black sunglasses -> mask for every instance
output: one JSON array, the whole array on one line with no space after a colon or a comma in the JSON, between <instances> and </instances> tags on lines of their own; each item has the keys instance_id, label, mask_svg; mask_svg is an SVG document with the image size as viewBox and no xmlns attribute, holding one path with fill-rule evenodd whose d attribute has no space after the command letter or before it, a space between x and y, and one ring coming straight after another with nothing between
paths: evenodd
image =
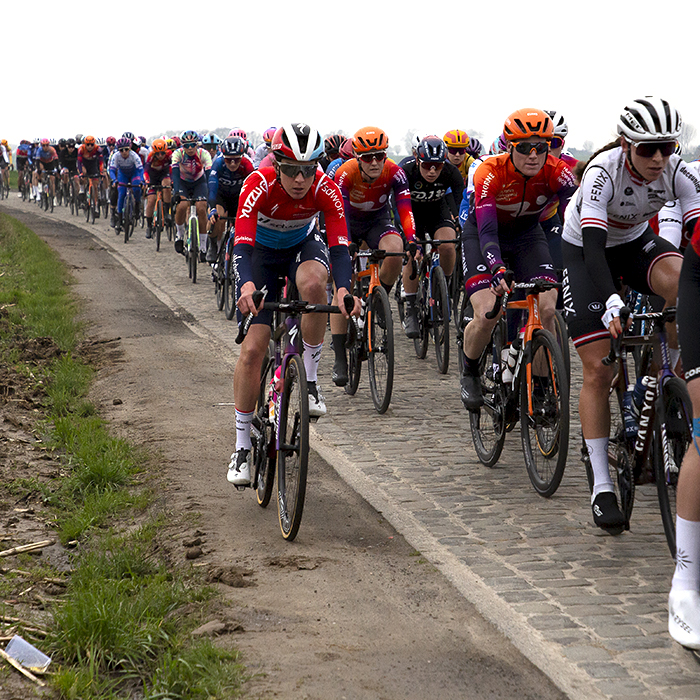
<instances>
[{"instance_id":1,"label":"black sunglasses","mask_svg":"<svg viewBox=\"0 0 700 700\"><path fill-rule=\"evenodd\" d=\"M530 142L524 141L522 142L514 143L514 148L518 153L529 156L533 149L538 156L548 152L549 148L549 144L546 142Z\"/></svg>"},{"instance_id":2,"label":"black sunglasses","mask_svg":"<svg viewBox=\"0 0 700 700\"><path fill-rule=\"evenodd\" d=\"M316 162L311 164L280 164L280 169L283 174L293 179L297 177L300 172L305 179L308 178L313 177L317 170L317 166Z\"/></svg>"},{"instance_id":3,"label":"black sunglasses","mask_svg":"<svg viewBox=\"0 0 700 700\"><path fill-rule=\"evenodd\" d=\"M644 158L652 158L658 149L663 157L667 157L674 153L677 143L676 141L665 141L661 142L641 142L643 143L629 142L634 146L637 155Z\"/></svg>"}]
</instances>

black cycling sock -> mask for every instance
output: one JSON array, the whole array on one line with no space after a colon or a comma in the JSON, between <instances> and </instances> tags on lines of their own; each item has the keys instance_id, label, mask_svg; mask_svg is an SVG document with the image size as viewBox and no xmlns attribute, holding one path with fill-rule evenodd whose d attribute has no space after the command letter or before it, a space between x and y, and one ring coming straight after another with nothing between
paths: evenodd
<instances>
[{"instance_id":1,"label":"black cycling sock","mask_svg":"<svg viewBox=\"0 0 700 700\"><path fill-rule=\"evenodd\" d=\"M479 358L475 359L470 358L464 355L465 361L465 368L474 376L478 376L480 372L479 363Z\"/></svg>"},{"instance_id":2,"label":"black cycling sock","mask_svg":"<svg viewBox=\"0 0 700 700\"><path fill-rule=\"evenodd\" d=\"M346 361L345 340L345 334L332 334L332 347L333 347L336 359Z\"/></svg>"},{"instance_id":3,"label":"black cycling sock","mask_svg":"<svg viewBox=\"0 0 700 700\"><path fill-rule=\"evenodd\" d=\"M393 283L389 284L385 283L386 282L381 281L381 284L383 288L384 288L389 296L393 287Z\"/></svg>"}]
</instances>

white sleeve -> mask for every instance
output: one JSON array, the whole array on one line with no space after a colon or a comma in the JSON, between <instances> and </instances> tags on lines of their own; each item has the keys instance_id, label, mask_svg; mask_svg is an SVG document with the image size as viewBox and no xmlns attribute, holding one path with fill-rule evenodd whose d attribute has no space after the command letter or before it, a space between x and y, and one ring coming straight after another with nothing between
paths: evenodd
<instances>
[{"instance_id":1,"label":"white sleeve","mask_svg":"<svg viewBox=\"0 0 700 700\"><path fill-rule=\"evenodd\" d=\"M658 218L659 236L670 242L678 249L681 244L683 223L681 209L678 200L674 200L666 203L658 213Z\"/></svg>"}]
</instances>

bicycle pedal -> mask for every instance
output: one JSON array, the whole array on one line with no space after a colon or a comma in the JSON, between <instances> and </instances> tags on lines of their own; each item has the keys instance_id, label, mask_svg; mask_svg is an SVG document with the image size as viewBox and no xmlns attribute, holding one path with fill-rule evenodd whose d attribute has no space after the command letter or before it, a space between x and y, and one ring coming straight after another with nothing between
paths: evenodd
<instances>
[{"instance_id":1,"label":"bicycle pedal","mask_svg":"<svg viewBox=\"0 0 700 700\"><path fill-rule=\"evenodd\" d=\"M246 485L242 485L236 484L234 486L237 491L244 491L251 487L251 484Z\"/></svg>"}]
</instances>

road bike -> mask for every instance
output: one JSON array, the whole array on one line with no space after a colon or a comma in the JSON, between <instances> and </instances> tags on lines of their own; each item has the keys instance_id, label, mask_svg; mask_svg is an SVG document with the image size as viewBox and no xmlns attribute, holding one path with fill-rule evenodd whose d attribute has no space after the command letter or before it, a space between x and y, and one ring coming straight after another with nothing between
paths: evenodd
<instances>
[{"instance_id":1,"label":"road bike","mask_svg":"<svg viewBox=\"0 0 700 700\"><path fill-rule=\"evenodd\" d=\"M480 409L468 411L473 442L479 459L487 467L495 466L501 454L506 434L520 421L522 446L527 472L535 491L543 497L551 497L559 487L566 464L569 436L569 384L561 349L553 334L542 327L539 309L539 294L562 285L543 280L512 284L512 272L508 271L505 279L512 289L526 291L526 299L510 301L508 293L498 298L492 310L485 315L493 319L503 310L527 311L527 322L513 340L509 343L506 315L502 314L480 359L479 364L484 404ZM457 338L460 370L464 370L463 332ZM471 320L467 310L465 321Z\"/></svg>"},{"instance_id":2,"label":"road bike","mask_svg":"<svg viewBox=\"0 0 700 700\"><path fill-rule=\"evenodd\" d=\"M236 306L236 283L233 265L234 227L235 219L229 221L225 246L223 242L220 250L224 255L224 278L223 282L224 310L225 315L228 320L232 320L235 314Z\"/></svg>"},{"instance_id":3,"label":"road bike","mask_svg":"<svg viewBox=\"0 0 700 700\"><path fill-rule=\"evenodd\" d=\"M84 176L89 180L88 184L86 206L86 222L94 224L96 219L100 217L100 187L103 176L99 175L94 175Z\"/></svg>"},{"instance_id":4,"label":"road bike","mask_svg":"<svg viewBox=\"0 0 700 700\"><path fill-rule=\"evenodd\" d=\"M359 319L352 318L348 320L345 343L348 354L348 382L345 386L345 392L349 395L354 395L359 387L362 362L366 360L368 364L370 392L375 409L380 414L385 413L391 401L394 373L394 345L393 322L388 295L380 281L379 274L381 261L387 257L400 257L406 259L405 253L378 250L361 250L354 253L353 260L355 272L354 294L362 300L362 312Z\"/></svg>"},{"instance_id":5,"label":"road bike","mask_svg":"<svg viewBox=\"0 0 700 700\"><path fill-rule=\"evenodd\" d=\"M53 176L54 175L44 170L41 174L40 185L40 207L47 211L53 212L54 206L54 200L55 186Z\"/></svg>"},{"instance_id":6,"label":"road bike","mask_svg":"<svg viewBox=\"0 0 700 700\"><path fill-rule=\"evenodd\" d=\"M676 554L675 527L676 491L682 460L692 440L692 404L685 382L675 375L671 366L666 324L675 322L676 307L668 307L660 312L631 313L628 307L622 307L619 318L624 328L631 319L631 326L617 339L611 338L610 354L602 360L605 365L615 365L617 370L611 384L611 430L608 451L609 466L613 483L625 521L624 529L629 530L636 482L655 481L664 531L669 549L674 559ZM631 382L627 357L640 348L647 364L638 366L635 383ZM593 487L593 474L589 456L584 442L581 453L591 491ZM639 328L644 328L643 334L634 333Z\"/></svg>"},{"instance_id":7,"label":"road bike","mask_svg":"<svg viewBox=\"0 0 700 700\"><path fill-rule=\"evenodd\" d=\"M167 188L161 185L160 185L151 185L148 190L154 190L156 193L156 201L153 216L153 234L156 244L156 251L160 250L161 239L163 231L166 227L164 212L163 190ZM167 189L171 189L169 186Z\"/></svg>"},{"instance_id":8,"label":"road bike","mask_svg":"<svg viewBox=\"0 0 700 700\"><path fill-rule=\"evenodd\" d=\"M414 341L414 346L417 357L421 359L426 357L431 336L434 341L438 371L442 374L447 373L449 366L451 311L450 313L450 294L445 274L440 266L438 253L439 245L457 243L459 239L442 240L436 239L422 244L425 248L418 269L419 280L416 301L419 335ZM404 320L404 299L403 284L401 280L397 285L396 298L400 321Z\"/></svg>"},{"instance_id":9,"label":"road bike","mask_svg":"<svg viewBox=\"0 0 700 700\"><path fill-rule=\"evenodd\" d=\"M279 523L283 538L289 541L295 540L300 526L305 501L308 470L309 434L309 404L306 374L302 357L303 347L300 318L305 313L340 313L338 306L313 304L291 298L294 294L288 283L287 299L280 302L265 302L263 308L273 311L274 317L269 347L262 365L258 398L251 429L252 484L258 504L264 508L268 505L273 491L275 462L277 469L277 498ZM242 343L252 320L252 313L241 323L236 343ZM265 297L262 291L258 291L253 294L253 301L258 308ZM344 301L347 310L351 310L355 300L349 294Z\"/></svg>"},{"instance_id":10,"label":"road bike","mask_svg":"<svg viewBox=\"0 0 700 700\"><path fill-rule=\"evenodd\" d=\"M135 188L141 188L140 184L134 185L127 183L117 183L117 187L125 187L127 191L124 201L121 228L118 223L115 227L115 232L118 236L123 230L124 238L124 243L128 243L129 239L133 233L136 221L136 200L132 190Z\"/></svg>"},{"instance_id":11,"label":"road bike","mask_svg":"<svg viewBox=\"0 0 700 700\"><path fill-rule=\"evenodd\" d=\"M226 218L225 231L218 249L217 258L216 262L212 266L212 278L214 283L217 308L221 312L228 304L227 313L228 319L228 308L235 308L235 290L233 274L229 280L229 259L228 250L229 240L233 237L235 217L231 216ZM214 239L210 239L210 245L215 244Z\"/></svg>"}]
</instances>

